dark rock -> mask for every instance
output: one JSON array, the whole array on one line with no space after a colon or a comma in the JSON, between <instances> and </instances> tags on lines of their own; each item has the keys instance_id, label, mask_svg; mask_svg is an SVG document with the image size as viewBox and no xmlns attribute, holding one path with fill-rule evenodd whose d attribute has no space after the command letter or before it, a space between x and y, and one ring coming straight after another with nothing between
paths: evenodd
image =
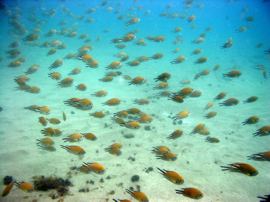
<instances>
[{"instance_id":1,"label":"dark rock","mask_svg":"<svg viewBox=\"0 0 270 202\"><path fill-rule=\"evenodd\" d=\"M152 128L148 125L143 128L147 131L150 131L151 129Z\"/></svg>"},{"instance_id":2,"label":"dark rock","mask_svg":"<svg viewBox=\"0 0 270 202\"><path fill-rule=\"evenodd\" d=\"M113 190L109 192L110 195L114 195L115 193L115 191Z\"/></svg>"},{"instance_id":3,"label":"dark rock","mask_svg":"<svg viewBox=\"0 0 270 202\"><path fill-rule=\"evenodd\" d=\"M131 181L134 182L138 182L140 178L139 175L134 175L131 177Z\"/></svg>"},{"instance_id":4,"label":"dark rock","mask_svg":"<svg viewBox=\"0 0 270 202\"><path fill-rule=\"evenodd\" d=\"M137 160L133 157L129 157L128 160L133 161Z\"/></svg>"},{"instance_id":5,"label":"dark rock","mask_svg":"<svg viewBox=\"0 0 270 202\"><path fill-rule=\"evenodd\" d=\"M94 184L96 183L92 180L90 180L89 182L90 184Z\"/></svg>"},{"instance_id":6,"label":"dark rock","mask_svg":"<svg viewBox=\"0 0 270 202\"><path fill-rule=\"evenodd\" d=\"M6 185L10 184L13 180L13 177L11 176L5 176L3 179L3 184Z\"/></svg>"},{"instance_id":7,"label":"dark rock","mask_svg":"<svg viewBox=\"0 0 270 202\"><path fill-rule=\"evenodd\" d=\"M85 188L81 188L80 190L79 188L79 192L86 192L86 189Z\"/></svg>"},{"instance_id":8,"label":"dark rock","mask_svg":"<svg viewBox=\"0 0 270 202\"><path fill-rule=\"evenodd\" d=\"M153 167L148 167L145 172L148 173L152 171L153 171Z\"/></svg>"},{"instance_id":9,"label":"dark rock","mask_svg":"<svg viewBox=\"0 0 270 202\"><path fill-rule=\"evenodd\" d=\"M70 170L76 170L78 168L76 166L72 166L71 168L70 166Z\"/></svg>"}]
</instances>

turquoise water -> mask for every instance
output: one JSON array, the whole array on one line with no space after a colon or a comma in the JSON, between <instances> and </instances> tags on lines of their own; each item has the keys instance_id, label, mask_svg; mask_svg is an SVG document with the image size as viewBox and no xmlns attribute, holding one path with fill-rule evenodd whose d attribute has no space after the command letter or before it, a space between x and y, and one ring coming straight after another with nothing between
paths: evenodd
<instances>
[{"instance_id":1,"label":"turquoise water","mask_svg":"<svg viewBox=\"0 0 270 202\"><path fill-rule=\"evenodd\" d=\"M239 0L201 1L138 0L134 1L51 1L5 1L0 12L0 39L0 82L0 172L2 196L0 201L91 201L95 202L128 200L133 201L150 201L159 202L194 201L196 197L201 201L242 202L261 201L258 197L270 194L269 133L270 101L269 95L270 79L270 37L270 1L243 1ZM221 106L229 98L237 99L236 104L231 106ZM146 60L133 67L130 63L141 56ZM173 171L181 175L170 179L165 171ZM48 75L53 72L61 73L61 78L57 80ZM171 76L166 79L155 79L165 71ZM121 101L112 106L107 103L113 97ZM229 77L223 75L235 70L241 74ZM193 198L186 189L191 188L198 190ZM72 84L63 84L63 79L69 77L73 79ZM103 96L98 96L94 93L102 89L108 93ZM223 91L227 96L219 100L214 98ZM58 59L63 63L53 68L50 66ZM138 85L133 79L139 76L144 80ZM111 62L121 62L116 68L110 67ZM108 73L114 76L107 78L112 81L104 82L104 78ZM163 153L157 152L160 145L167 150ZM253 103L246 100L252 96L256 98ZM156 53L162 54L162 58L154 59ZM161 36L162 41L155 41L155 36ZM67 54L73 54L73 58L67 58ZM83 83L86 89L77 87ZM245 121L253 115L253 121ZM90 65L97 61L96 68ZM167 158L172 153L175 158ZM196 62L201 58L207 61ZM138 199L143 193L145 198ZM127 33L131 38L127 42ZM125 56L129 57L125 60L120 60ZM185 88L190 91L183 94ZM179 57L183 60L174 62ZM71 72L76 68L77 74ZM84 59L87 55L92 59ZM144 45L137 44L144 41ZM128 24L133 19L134 23Z\"/></svg>"}]
</instances>

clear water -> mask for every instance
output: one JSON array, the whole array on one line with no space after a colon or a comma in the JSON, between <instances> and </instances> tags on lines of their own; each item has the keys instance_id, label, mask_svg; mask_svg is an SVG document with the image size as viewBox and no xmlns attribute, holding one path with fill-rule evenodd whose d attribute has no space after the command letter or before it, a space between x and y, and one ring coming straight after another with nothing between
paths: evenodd
<instances>
[{"instance_id":1,"label":"clear water","mask_svg":"<svg viewBox=\"0 0 270 202\"><path fill-rule=\"evenodd\" d=\"M104 1L42 1L6 1L0 12L0 48L1 63L0 72L0 179L11 175L18 185L24 181L34 185L35 176L52 176L70 180L73 186L68 186L68 192L63 196L55 190L38 191L37 186L30 192L15 184L7 196L1 197L0 201L52 201L55 195L56 200L73 201L111 201L121 199L138 200L126 193L126 188L145 193L149 201L161 202L191 201L195 200L174 191L190 187L199 189L203 194L199 201L246 202L260 201L257 197L269 194L270 174L269 154L262 160L247 157L251 155L269 151L270 132L262 136L252 135L259 129L270 124L269 72L270 58L270 5L269 1L222 0L218 1L195 0L187 1L152 0L122 1L118 0ZM240 172L223 171L221 167L238 162L250 164L259 172L256 176L249 176ZM52 147L36 143L44 137L41 130L48 127L61 129L62 135L50 137L55 143ZM152 152L153 147L168 146L178 157L174 160L158 159L156 154ZM182 103L175 102L171 97L187 86L202 93L199 97L185 96ZM98 68L91 68L81 59L82 53L78 50L87 44L93 48L87 52L98 62ZM177 185L162 176L157 168L178 172L184 179L184 183ZM105 173L99 174L87 169L87 174L81 168L83 162L97 162L105 166ZM82 137L80 141L74 142L62 140L74 133L94 133L98 139L92 141ZM124 124L117 123L115 113L137 107L140 113L123 118ZM155 77L166 71L171 75L166 89L158 89ZM63 102L71 98L90 99L92 103L92 109L85 109L73 101L69 106ZM140 123L140 128L130 128L129 122L139 119L144 112L153 119L146 123ZM107 69L108 65L114 61L119 61L118 53L130 56L118 69ZM85 155L78 155L64 150L61 146L77 145L84 149ZM120 156L112 154L105 149L116 142L122 145ZM210 134L193 133L194 127L203 123ZM227 98L235 98L240 102L233 106L220 106ZM150 60L142 62L137 66L128 65L139 56L145 56ZM62 87L57 84L67 77L74 78L70 87ZM130 85L131 79L139 75L146 80L140 85ZM41 108L26 109L31 105L48 106L50 110L49 114L41 113ZM112 71L117 73L109 83L101 81L105 74ZM259 121L254 124L241 125L250 116L259 116ZM121 104L109 107L105 102L112 98L120 98ZM233 70L241 71L240 77L228 78L223 75ZM176 139L168 139L169 134L178 129L184 133ZM19 84L13 80L25 74L30 80ZM60 58L64 64L56 68L50 69L51 63ZM57 81L47 75L52 72L58 72L63 76ZM163 36L165 41L159 42L149 40L149 36ZM184 111L189 112L188 117L174 120L178 113ZM105 90L109 93L103 97L92 95L99 90ZM99 111L104 112L105 116L98 119L90 114ZM26 75L25 72L33 65L37 65L37 71ZM251 103L243 103L250 96L257 96L258 100ZM184 56L185 60L177 65L172 62L179 56ZM214 98L221 92L226 92L226 97L220 101ZM204 116L209 112L217 112L216 116L207 120ZM122 38L131 32L134 39L125 42ZM57 118L62 122L56 125L48 122L50 118ZM81 91L76 88L81 82L87 86L87 90ZM221 47L232 37L232 46L227 48ZM199 57L206 57L208 62L196 64ZM147 99L149 103L142 105L138 104L137 99ZM163 57L157 60L151 57L156 53L162 53ZM69 75L74 68L79 68L81 72L75 75ZM48 123L44 127L39 121L39 117L43 117ZM126 25L134 17L138 18L140 22ZM216 143L209 142L209 137L215 137L220 141ZM207 70L208 74L195 79L203 70ZM140 180L134 182L130 179L137 174ZM48 51L54 47L57 51L49 56ZM29 34L35 34L38 38L29 40ZM193 54L194 49L201 49L201 54ZM74 58L66 59L68 53L75 54ZM210 109L204 109L208 103L214 104ZM144 40L145 45L136 44L140 39ZM18 55L7 52L11 50L19 51ZM165 91L171 95L165 97L160 94ZM122 39L119 43L113 43L112 39ZM4 190L6 186L1 182L0 189ZM39 91L35 93L33 86L38 87ZM194 20L188 21L190 16L195 16ZM67 120L62 120L64 111ZM174 32L177 27L182 29L178 32ZM59 44L64 44L64 48L59 48ZM48 36L50 29L54 34ZM19 57L25 59L18 62ZM48 46L44 47L46 41Z\"/></svg>"}]
</instances>

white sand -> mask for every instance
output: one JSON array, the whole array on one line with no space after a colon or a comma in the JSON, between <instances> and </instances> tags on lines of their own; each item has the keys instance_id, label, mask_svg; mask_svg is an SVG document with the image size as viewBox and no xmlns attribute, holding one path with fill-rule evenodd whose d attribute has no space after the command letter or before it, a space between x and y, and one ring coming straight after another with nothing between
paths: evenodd
<instances>
[{"instance_id":1,"label":"white sand","mask_svg":"<svg viewBox=\"0 0 270 202\"><path fill-rule=\"evenodd\" d=\"M107 27L98 27L100 13L96 13L97 23L92 25L77 21L78 34L89 32L93 49L90 53L101 63L98 69L86 68L83 62L76 59L64 60L64 65L57 69L65 78L74 67L81 67L82 72L74 77L74 84L68 88L59 88L57 82L47 77L49 65L56 59L63 58L67 53L74 52L83 44L82 40L57 35L53 37L42 37L38 42L56 39L62 40L68 47L64 50L59 50L53 56L46 56L48 48L34 47L21 43L19 48L27 61L19 68L6 67L11 60L4 57L8 44L13 41L11 37L1 45L4 59L1 63L0 74L1 79L0 92L0 106L4 108L0 115L0 179L7 175L11 175L18 181L32 181L32 176L43 175L54 175L65 178L71 166L80 166L84 162L100 162L107 167L105 175L88 174L72 171L70 194L65 197L65 201L110 201L114 198L131 198L124 190L139 185L152 202L194 201L176 193L175 190L187 187L195 187L201 190L205 196L199 201L206 202L254 202L258 195L268 194L269 190L267 186L270 181L270 162L249 160L246 157L252 154L269 150L270 136L260 137L253 137L252 133L262 126L269 124L270 106L269 91L270 81L263 79L259 71L254 69L256 64L264 64L269 66L269 58L264 57L262 49L254 50L254 46L261 41L253 38L255 28L251 33L234 33L236 44L231 50L221 50L220 46L229 34L219 35L214 22L201 25L199 19L197 28L193 29L184 21L171 20L158 17L158 25L152 29L146 27L149 20L146 16L140 25L125 29L120 21L116 21ZM147 78L147 83L140 86L129 85L121 76L108 83L99 81L107 71L105 67L111 62L116 59L113 55L120 51L110 43L110 39L121 36L134 28L140 30L136 38L144 38L149 35L165 34L166 42L156 43L146 40L148 45L144 47L137 46L132 42L126 43L127 48L122 49L130 55L130 60L142 55L150 56L157 52L163 52L164 58L160 60L153 60L143 63L137 67L131 67L125 64L119 70L122 74L134 77L139 75ZM202 92L202 96L198 98L188 98L181 104L171 101L164 97L150 99L150 104L141 106L134 104L134 99L152 97L161 91L152 89L156 84L153 79L159 74L166 71L173 75L169 82L169 90L177 91L185 86L179 82L184 79L192 80L189 86ZM67 120L58 126L48 125L63 130L63 136L53 138L56 144L56 151L51 152L40 149L36 144L36 139L44 137L40 132L43 128L38 122L38 118L41 114L23 108L33 104L48 105L52 110L48 118L56 117L61 119L63 110L67 115ZM135 106L154 117L152 124L143 124L140 129L134 130L119 126L111 120L113 113ZM82 160L62 149L60 145L69 145L61 139L74 132L91 132L97 135L97 141L83 140L75 144L83 147L87 152ZM16 90L16 83L12 80L28 69L33 64L40 64L40 69L30 77L29 85L38 85L42 90L38 95ZM51 201L48 192L38 192L26 193L15 187L9 195L0 201L30 201L34 199L41 201ZM256 167L260 173L256 176L249 177L242 174L222 171L220 166L236 162L246 162ZM63 101L73 97L90 98L95 105L91 111L83 111L64 105ZM152 147L165 145L178 155L177 160L172 162L157 159L151 151ZM185 182L181 185L174 185L159 174L156 167L179 172L184 176ZM197 123L205 123L210 132L210 136L219 138L220 142L216 144L205 142L205 136L190 133ZM240 100L239 105L231 107L221 107L212 99L221 91L227 92L227 98L234 97ZM190 110L190 116L180 125L174 125L169 115L173 115L185 109ZM182 26L184 43L178 46L171 43L175 35L170 32L177 26ZM114 156L103 150L116 141L123 145L121 156ZM213 26L213 30L206 35L206 40L203 44L197 45L191 42L208 26ZM235 79L224 79L222 75L232 69L235 64L242 72L242 77ZM220 69L215 72L211 71L209 75L194 81L194 75L204 69L212 70L215 64L221 64ZM260 122L255 125L240 125L250 115L260 116ZM177 128L184 130L184 135L177 140L168 140L167 136ZM103 106L106 99L117 97L123 101L119 106ZM102 119L97 119L89 116L89 112L100 111L109 111L109 115ZM182 54L188 58L184 63L177 65L169 64L172 60ZM90 95L100 89L105 89L109 92L106 97L98 98ZM199 65L193 63L199 56L207 56L210 60L205 64ZM243 100L253 95L260 97L257 102L243 105ZM80 83L84 83L88 86L85 92L78 91L74 87ZM211 119L203 118L208 111L217 111L217 116ZM192 51L199 46L204 52L197 56L191 55ZM131 183L130 178L136 174L140 176L139 183ZM207 111L203 109L209 101L214 101L214 106ZM87 187L92 191L79 194L78 190ZM130 133L134 134L134 138L128 139L122 136ZM50 25L44 26L42 36L50 29ZM176 54L171 53L176 47L180 47L180 52ZM152 166L155 171L147 173L144 170ZM146 131L143 125L150 125L152 131ZM115 23L120 23L119 31L114 29ZM87 180L95 181L94 185L85 184ZM109 29L110 33L101 33L104 28ZM128 160L129 156L136 158L134 162ZM100 34L101 41L93 40ZM115 191L115 195L110 195L109 191ZM249 39L240 41L242 36ZM90 30L81 25L89 26ZM1 182L0 190L4 188ZM113 13L105 16L112 17ZM4 37L8 33L1 33ZM99 182L102 177L104 182ZM118 183L123 183L122 188Z\"/></svg>"}]
</instances>

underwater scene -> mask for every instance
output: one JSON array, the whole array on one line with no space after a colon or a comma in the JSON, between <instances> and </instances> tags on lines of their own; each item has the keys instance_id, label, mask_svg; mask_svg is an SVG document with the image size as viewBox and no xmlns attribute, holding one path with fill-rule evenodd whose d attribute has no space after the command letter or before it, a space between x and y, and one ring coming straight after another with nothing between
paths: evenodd
<instances>
[{"instance_id":1,"label":"underwater scene","mask_svg":"<svg viewBox=\"0 0 270 202\"><path fill-rule=\"evenodd\" d=\"M0 0L0 82L0 202L7 202L181 202L199 201L204 202L270 202L270 1L265 0L70 0Z\"/></svg>"}]
</instances>

